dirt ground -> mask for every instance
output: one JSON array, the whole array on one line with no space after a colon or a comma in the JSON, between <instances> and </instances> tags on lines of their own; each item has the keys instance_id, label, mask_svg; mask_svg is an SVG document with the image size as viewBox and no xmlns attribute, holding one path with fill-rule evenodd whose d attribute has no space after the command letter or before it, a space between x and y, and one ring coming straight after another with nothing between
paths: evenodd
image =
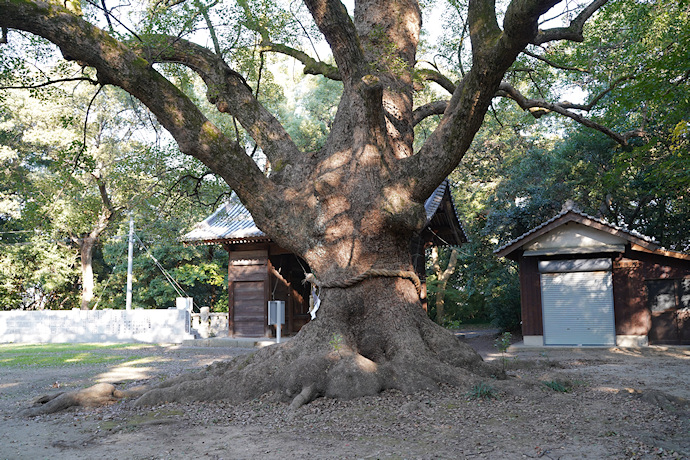
<instances>
[{"instance_id":1,"label":"dirt ground","mask_svg":"<svg viewBox=\"0 0 690 460\"><path fill-rule=\"evenodd\" d=\"M242 459L275 458L293 459L402 458L408 459L463 458L510 459L518 458L583 459L690 458L690 348L602 349L529 351L517 349L509 352L504 361L510 378L504 381L488 380L480 386L406 395L394 391L352 401L317 400L293 412L269 397L234 406L221 402L164 405L136 410L130 401L93 409L75 409L52 415L26 418L16 415L37 396L67 389L83 388L98 382L111 382L123 387L159 380L251 351L246 349L169 346L153 346L131 350L103 351L135 355L138 359L124 364L73 365L49 368L32 366L0 368L0 459ZM468 335L466 340L488 360L504 359L494 349L492 335Z\"/></svg>"}]
</instances>

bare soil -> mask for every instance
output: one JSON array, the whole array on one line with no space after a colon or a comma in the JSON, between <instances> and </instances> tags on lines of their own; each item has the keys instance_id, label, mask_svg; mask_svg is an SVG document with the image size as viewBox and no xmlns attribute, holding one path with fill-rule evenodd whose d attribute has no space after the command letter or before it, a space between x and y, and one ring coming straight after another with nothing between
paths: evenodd
<instances>
[{"instance_id":1,"label":"bare soil","mask_svg":"<svg viewBox=\"0 0 690 460\"><path fill-rule=\"evenodd\" d=\"M462 458L512 459L519 458L580 459L690 458L690 348L598 349L529 351L516 349L502 356L493 348L494 336L488 333L466 334L466 340L487 360L504 361L510 378L503 381L488 379L483 386L466 389L445 388L439 392L421 392L409 395L394 391L348 401L321 398L293 412L269 395L237 406L222 402L170 403L148 408L135 408L130 400L99 408L77 408L57 414L27 418L18 415L36 396L108 382L123 388L158 381L245 353L247 349L162 346L104 352L134 355L142 359L125 364L106 364L44 368L34 366L2 368L0 376L0 459L181 459L194 458L231 459L282 458L288 459L403 458L409 459Z\"/></svg>"}]
</instances>

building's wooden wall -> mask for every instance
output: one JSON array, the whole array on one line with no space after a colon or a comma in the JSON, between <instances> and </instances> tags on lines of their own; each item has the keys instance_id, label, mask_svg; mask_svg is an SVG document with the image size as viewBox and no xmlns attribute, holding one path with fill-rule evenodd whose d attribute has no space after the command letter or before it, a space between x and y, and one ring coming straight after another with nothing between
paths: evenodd
<instances>
[{"instance_id":1,"label":"building's wooden wall","mask_svg":"<svg viewBox=\"0 0 690 460\"><path fill-rule=\"evenodd\" d=\"M653 327L662 327L659 321L655 321L649 307L647 281L661 280L682 279L690 277L690 261L637 251L628 249L622 256L614 261L613 283L616 320L616 333L624 335L645 335L650 334L650 340L654 342L655 331L649 332Z\"/></svg>"},{"instance_id":2,"label":"building's wooden wall","mask_svg":"<svg viewBox=\"0 0 690 460\"><path fill-rule=\"evenodd\" d=\"M229 306L229 335L239 337L260 337L274 335L274 327L267 325L268 314L266 305L269 300L285 300L286 322L281 332L286 335L298 332L311 318L308 312L310 287L302 284L305 268L298 262L296 257L274 244L264 243L254 243L228 246L229 257L228 280Z\"/></svg>"},{"instance_id":3,"label":"building's wooden wall","mask_svg":"<svg viewBox=\"0 0 690 460\"><path fill-rule=\"evenodd\" d=\"M543 335L543 326L541 300L540 278L538 268L538 263L539 259L536 257L527 257L521 256L519 260L519 270L521 299L522 331L523 335Z\"/></svg>"}]
</instances>

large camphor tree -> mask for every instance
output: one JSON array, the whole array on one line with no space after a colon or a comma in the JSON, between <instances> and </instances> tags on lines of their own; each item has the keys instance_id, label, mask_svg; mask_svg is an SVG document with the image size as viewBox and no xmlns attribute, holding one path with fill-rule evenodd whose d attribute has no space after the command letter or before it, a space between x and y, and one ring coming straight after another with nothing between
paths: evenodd
<instances>
[{"instance_id":1,"label":"large camphor tree","mask_svg":"<svg viewBox=\"0 0 690 460\"><path fill-rule=\"evenodd\" d=\"M524 110L555 111L597 128L624 145L631 136L599 126L572 110L574 105L524 97L515 86L503 81L506 73L529 45L534 55L558 40L582 41L584 24L607 2L603 0L582 4L563 27L539 29L540 18L559 4L560 0L513 0L498 11L494 0L471 0L453 5L466 13L463 30L471 42L471 63L456 83L434 70L416 68L423 13L417 0L356 0L352 16L340 0L303 0L313 22L329 46L335 64L315 60L298 47L274 42L267 26L256 19L248 2L237 1L248 18L243 24L258 32L262 51L286 54L304 63L306 72L342 81L343 92L324 147L317 151L301 151L275 116L259 100L241 74L230 66L212 22L222 19L199 1L144 4L138 17L144 22L159 9L178 7L181 14L194 14L206 21L210 47L200 46L199 32L188 39L163 33L154 27L124 31L114 15L103 16L107 2L79 7L69 3L32 0L1 0L0 23L6 40L12 41L12 29L42 37L58 46L64 59L94 70L98 84L118 86L142 102L171 134L183 152L200 160L233 189L267 236L304 259L312 270L311 281L319 287L322 303L316 320L306 325L295 339L281 346L265 348L246 360L220 365L151 390L140 398L142 404L161 401L220 398L242 400L273 391L299 405L319 396L350 398L395 388L407 392L448 384L461 385L500 372L483 363L478 354L428 319L420 304L409 254L410 239L425 224L424 200L462 160L495 97L512 97ZM219 112L237 121L265 155L268 167L258 165L244 143L218 127L164 72L171 64L184 66L198 74L205 84L207 98ZM413 99L422 80L434 81L451 93L450 98L414 107ZM414 148L414 126L433 114L443 117L419 148Z\"/></svg>"}]
</instances>

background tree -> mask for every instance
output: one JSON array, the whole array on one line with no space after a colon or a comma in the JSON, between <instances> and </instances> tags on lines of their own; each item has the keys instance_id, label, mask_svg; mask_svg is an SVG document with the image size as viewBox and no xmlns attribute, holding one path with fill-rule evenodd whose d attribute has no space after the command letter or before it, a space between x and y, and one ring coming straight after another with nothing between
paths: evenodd
<instances>
[{"instance_id":1,"label":"background tree","mask_svg":"<svg viewBox=\"0 0 690 460\"><path fill-rule=\"evenodd\" d=\"M494 324L509 331L519 327L519 297L517 274L513 265L493 260L492 250L557 214L566 200L573 199L584 212L657 238L666 247L683 250L688 248L686 197L690 188L687 135L688 74L687 53L689 11L687 3L616 1L610 3L587 24L584 43L575 46L567 42L527 50L507 76L511 85L524 91L523 98L494 100L493 108L465 158L453 174L456 202L471 241L461 252L459 268L448 286L457 286L449 319L471 321L479 311L491 316ZM623 147L607 135L605 127L615 126L623 132L643 134ZM583 103L552 104L562 95L584 99ZM586 115L597 130L574 123ZM442 54L452 61L455 57L450 50ZM552 117L555 113L566 113L567 119Z\"/></svg>"},{"instance_id":2,"label":"background tree","mask_svg":"<svg viewBox=\"0 0 690 460\"><path fill-rule=\"evenodd\" d=\"M79 305L72 293L79 288L79 278L73 251L67 241L53 234L47 221L43 205L47 190L41 187L45 179L42 174L48 167L51 161L48 153L33 141L44 136L48 139L59 140L64 133L61 122L50 132L36 130L37 119L51 115L42 102L20 95L14 95L11 99L0 102L0 137L2 141L2 173L0 180L2 191L2 215L0 219L0 227L2 247L1 296L3 309L26 308L34 309L53 308L71 308Z\"/></svg>"},{"instance_id":3,"label":"background tree","mask_svg":"<svg viewBox=\"0 0 690 460\"><path fill-rule=\"evenodd\" d=\"M103 251L111 253L117 249L103 246L120 245L116 239L109 242L105 237L114 235L117 230L126 233L120 226L128 210L134 213L140 223L148 221L155 225L179 225L175 230L158 228L156 233L167 239L170 250L181 260L188 258L177 241L180 232L188 228L217 203L226 189L212 177L202 177L198 163L192 164L173 151L162 153L151 135L141 133L142 125L136 106L113 94L99 98L96 88L64 86L53 89L49 97L33 98L26 92L12 91L5 100L2 111L5 121L2 130L5 173L2 179L5 212L2 224L5 266L5 308L90 308L96 305L94 297L97 275L112 295L104 297L100 289L100 307L125 308L113 289L124 289L123 284L108 277L126 273L126 261L118 260L113 267L102 258ZM189 268L183 275L190 290L219 285L218 277ZM157 267L148 277L153 287L161 281L168 287L164 274ZM168 296L161 305L169 306L176 296L174 288L162 288ZM173 213L175 221L158 222L162 212ZM168 269L180 264L170 255ZM142 286L141 296L148 292L148 283ZM214 264L203 272L219 270ZM153 202L156 206L155 215L149 209ZM80 302L74 294L81 290ZM217 304L219 295L211 296ZM150 301L140 305L153 306Z\"/></svg>"},{"instance_id":4,"label":"background tree","mask_svg":"<svg viewBox=\"0 0 690 460\"><path fill-rule=\"evenodd\" d=\"M166 308L175 306L175 297L188 296L193 297L195 310L205 306L210 307L211 311L222 312L228 310L227 277L228 252L213 246L183 247L178 239L181 229L187 228L190 224L179 219L170 217L138 229L133 264L133 290L132 305L136 308ZM125 305L128 243L125 238L117 238L106 242L103 246L103 257L106 268L98 295L100 308L121 308Z\"/></svg>"},{"instance_id":5,"label":"background tree","mask_svg":"<svg viewBox=\"0 0 690 460\"><path fill-rule=\"evenodd\" d=\"M558 0L514 0L498 13L492 0L473 0L457 6L460 39L456 82L433 68L417 68L422 12L416 1L357 0L352 16L338 0L305 0L306 9L294 12L277 3L157 3L133 16L135 21L112 17L112 11L84 3L81 15L56 4L19 0L0 5L0 26L10 28L9 40L15 40L14 28L56 43L65 58L93 69L85 71L101 83L118 86L141 101L175 139L181 151L200 160L232 188L252 214L256 222L273 240L307 260L312 272L309 279L321 289L322 304L317 321L311 322L289 344L262 350L241 365L219 366L205 377L153 390L140 399L141 404L174 399L223 397L243 399L274 390L299 405L319 395L353 397L392 388L408 391L435 387L442 382L461 385L474 378L468 371L485 375L496 374L471 349L429 320L421 309L409 255L409 240L425 224L423 202L464 157L496 95L512 99L527 109L542 108L530 99L532 87L518 87L510 76L519 71L521 53L529 52L544 60L551 43L562 40L582 41L584 25L607 0L592 0L563 15L563 28L539 24ZM302 151L272 112L272 91L264 92L266 55L271 52L286 54L302 62L306 72L341 81L344 88L325 143L318 151ZM183 65L203 79L208 99L234 130L214 122L207 109L177 87L179 73L167 71L174 65ZM624 146L641 133L636 127L619 132L584 116L575 117L569 104L560 102L549 108L602 131ZM317 29L330 48L334 64L313 59L299 43L298 36ZM414 90L425 80L435 81L452 95L416 107ZM443 114L418 149L413 128L428 117ZM207 33L209 48L199 44L202 30ZM254 146L266 158L257 163ZM248 143L239 126L253 140ZM100 20L109 31L96 27Z\"/></svg>"},{"instance_id":6,"label":"background tree","mask_svg":"<svg viewBox=\"0 0 690 460\"><path fill-rule=\"evenodd\" d=\"M441 268L441 264L439 258L439 248L434 246L431 250L431 255L430 262L435 276L433 280L434 284L434 295L435 317L436 323L443 326L444 322L445 311L444 307L445 303L446 288L448 281L454 273L456 269L458 254L457 248L451 248L447 263L444 269Z\"/></svg>"}]
</instances>

